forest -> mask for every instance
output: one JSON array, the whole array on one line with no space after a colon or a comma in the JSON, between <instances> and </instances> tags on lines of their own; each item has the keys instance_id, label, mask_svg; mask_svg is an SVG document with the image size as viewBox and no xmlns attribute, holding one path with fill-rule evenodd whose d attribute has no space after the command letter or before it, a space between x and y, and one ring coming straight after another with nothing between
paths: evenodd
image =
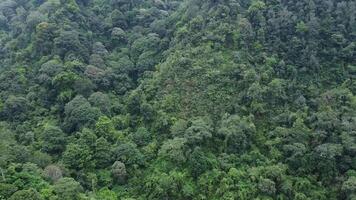
<instances>
[{"instance_id":1,"label":"forest","mask_svg":"<svg viewBox=\"0 0 356 200\"><path fill-rule=\"evenodd\" d=\"M0 0L0 200L356 200L356 0Z\"/></svg>"}]
</instances>

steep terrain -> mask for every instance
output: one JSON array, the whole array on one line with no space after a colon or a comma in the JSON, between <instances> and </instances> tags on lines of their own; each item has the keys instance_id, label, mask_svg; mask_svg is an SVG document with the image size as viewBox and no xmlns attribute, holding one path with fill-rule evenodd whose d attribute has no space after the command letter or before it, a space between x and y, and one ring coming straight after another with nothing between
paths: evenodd
<instances>
[{"instance_id":1,"label":"steep terrain","mask_svg":"<svg viewBox=\"0 0 356 200\"><path fill-rule=\"evenodd\" d=\"M154 0L3 0L0 6L0 199L21 200L42 200L187 199L227 200L240 199L306 199L356 199L356 85L355 81L356 69L356 2L349 0L272 0L186 0L182 1Z\"/></svg>"}]
</instances>

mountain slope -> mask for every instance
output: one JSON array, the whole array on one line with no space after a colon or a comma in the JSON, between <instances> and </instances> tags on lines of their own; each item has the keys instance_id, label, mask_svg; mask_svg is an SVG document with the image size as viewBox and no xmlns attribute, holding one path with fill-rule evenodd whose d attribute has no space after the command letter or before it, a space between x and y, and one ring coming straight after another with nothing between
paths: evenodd
<instances>
[{"instance_id":1,"label":"mountain slope","mask_svg":"<svg viewBox=\"0 0 356 200\"><path fill-rule=\"evenodd\" d=\"M0 199L209 199L354 199L356 194L355 181L356 172L355 147L355 69L356 5L353 1L331 0L326 1L314 0L296 1L228 0L145 1L139 0L62 0L34 1L8 0L0 3L0 122Z\"/></svg>"}]
</instances>

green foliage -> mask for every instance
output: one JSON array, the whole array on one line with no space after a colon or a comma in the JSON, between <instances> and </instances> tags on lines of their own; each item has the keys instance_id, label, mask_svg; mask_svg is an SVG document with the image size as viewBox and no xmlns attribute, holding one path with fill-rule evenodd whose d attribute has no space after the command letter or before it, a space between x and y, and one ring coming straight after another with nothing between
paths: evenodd
<instances>
[{"instance_id":1,"label":"green foliage","mask_svg":"<svg viewBox=\"0 0 356 200\"><path fill-rule=\"evenodd\" d=\"M187 141L187 139L183 138L173 138L175 139L168 140L164 142L159 151L158 154L161 157L171 161L174 163L178 164L179 163L184 163L186 160L185 153L185 149Z\"/></svg>"},{"instance_id":2,"label":"green foliage","mask_svg":"<svg viewBox=\"0 0 356 200\"><path fill-rule=\"evenodd\" d=\"M200 148L198 147L197 146L189 156L189 164L191 167L192 175L194 178L198 178L199 176L207 171L213 169L211 168L215 167L216 161L215 159L210 157L210 155L206 155L206 153Z\"/></svg>"},{"instance_id":3,"label":"green foliage","mask_svg":"<svg viewBox=\"0 0 356 200\"><path fill-rule=\"evenodd\" d=\"M348 178L349 179L345 181L342 186L342 190L344 193L347 199L352 199L356 197L356 177L354 176L352 176Z\"/></svg>"},{"instance_id":4,"label":"green foliage","mask_svg":"<svg viewBox=\"0 0 356 200\"><path fill-rule=\"evenodd\" d=\"M107 188L103 188L101 189L96 193L96 197L97 199L106 200L116 200L118 199L118 195L113 191Z\"/></svg>"},{"instance_id":5,"label":"green foliage","mask_svg":"<svg viewBox=\"0 0 356 200\"><path fill-rule=\"evenodd\" d=\"M92 166L92 158L93 154L91 150L87 145L83 144L77 144L72 143L68 144L64 153L63 154L63 161L68 167L72 169L76 169L91 168Z\"/></svg>"},{"instance_id":6,"label":"green foliage","mask_svg":"<svg viewBox=\"0 0 356 200\"><path fill-rule=\"evenodd\" d=\"M28 190L21 190L16 192L12 195L11 196L9 199L10 200L42 200L42 199L39 193L36 191L32 189Z\"/></svg>"},{"instance_id":7,"label":"green foliage","mask_svg":"<svg viewBox=\"0 0 356 200\"><path fill-rule=\"evenodd\" d=\"M256 130L255 126L248 118L244 118L242 119L238 116L227 116L225 120L224 118L221 123L221 127L218 131L218 132L224 139L224 148L227 152L232 153L240 153L244 152L250 148L251 144L253 141L252 136L255 134Z\"/></svg>"},{"instance_id":8,"label":"green foliage","mask_svg":"<svg viewBox=\"0 0 356 200\"><path fill-rule=\"evenodd\" d=\"M92 107L88 101L82 96L76 96L73 100L66 104L64 113L66 117L65 116L64 126L67 131L72 132L78 130L79 130L84 126L88 125L93 124L100 114L99 110Z\"/></svg>"},{"instance_id":9,"label":"green foliage","mask_svg":"<svg viewBox=\"0 0 356 200\"><path fill-rule=\"evenodd\" d=\"M6 100L3 106L2 110L3 114L7 119L17 121L21 120L25 120L28 110L29 112L30 106L27 100L28 99L22 98L24 97L9 96Z\"/></svg>"},{"instance_id":10,"label":"green foliage","mask_svg":"<svg viewBox=\"0 0 356 200\"><path fill-rule=\"evenodd\" d=\"M131 143L124 143L117 146L117 147L113 149L114 158L117 160L121 161L127 165L131 166L134 165L143 165L145 160L144 159L144 155L142 155L140 151L137 148L135 144Z\"/></svg>"},{"instance_id":11,"label":"green foliage","mask_svg":"<svg viewBox=\"0 0 356 200\"><path fill-rule=\"evenodd\" d=\"M55 182L62 178L62 171L58 166L54 165L49 165L45 167L43 174L52 181Z\"/></svg>"},{"instance_id":12,"label":"green foliage","mask_svg":"<svg viewBox=\"0 0 356 200\"><path fill-rule=\"evenodd\" d=\"M108 139L112 139L114 137L115 133L115 128L112 120L109 118L105 116L101 116L98 120L96 124L95 125L95 132L99 137L103 137Z\"/></svg>"},{"instance_id":13,"label":"green foliage","mask_svg":"<svg viewBox=\"0 0 356 200\"><path fill-rule=\"evenodd\" d=\"M51 53L53 48L53 40L55 35L54 30L55 32L55 25L50 23L44 22L43 21L36 26L36 33L34 42L34 46L35 54L38 55L47 55Z\"/></svg>"},{"instance_id":14,"label":"green foliage","mask_svg":"<svg viewBox=\"0 0 356 200\"><path fill-rule=\"evenodd\" d=\"M296 26L296 28L297 32L304 33L308 31L308 27L306 25L303 21L299 22L298 22Z\"/></svg>"},{"instance_id":15,"label":"green foliage","mask_svg":"<svg viewBox=\"0 0 356 200\"><path fill-rule=\"evenodd\" d=\"M104 168L111 164L112 160L111 148L110 144L105 138L101 137L102 138L97 139L95 143L95 148L94 159L96 162L96 166L100 168Z\"/></svg>"},{"instance_id":16,"label":"green foliage","mask_svg":"<svg viewBox=\"0 0 356 200\"><path fill-rule=\"evenodd\" d=\"M346 0L271 1L257 0L57 0L2 0L0 7L0 199L80 200L153 199L210 199L214 200L251 199L304 200L355 199L356 141L355 53L356 45L355 2Z\"/></svg>"},{"instance_id":17,"label":"green foliage","mask_svg":"<svg viewBox=\"0 0 356 200\"><path fill-rule=\"evenodd\" d=\"M48 153L55 154L59 154L64 150L66 141L65 139L65 135L62 130L58 127L50 125L45 125L42 135L43 140L42 149L44 151Z\"/></svg>"},{"instance_id":18,"label":"green foliage","mask_svg":"<svg viewBox=\"0 0 356 200\"><path fill-rule=\"evenodd\" d=\"M63 178L59 180L58 181L54 186L54 190L57 195L60 199L67 200L80 200L79 195L83 190L83 189L79 183L77 182L72 178Z\"/></svg>"},{"instance_id":19,"label":"green foliage","mask_svg":"<svg viewBox=\"0 0 356 200\"><path fill-rule=\"evenodd\" d=\"M91 94L88 100L91 104L92 106L97 107L99 108L101 112L107 115L110 115L111 111L111 101L109 97L107 95L100 92L96 92L96 93Z\"/></svg>"},{"instance_id":20,"label":"green foliage","mask_svg":"<svg viewBox=\"0 0 356 200\"><path fill-rule=\"evenodd\" d=\"M185 131L185 138L186 138L188 143L195 144L206 144L212 136L212 129L209 123L205 119L201 118L197 118L191 122L191 126Z\"/></svg>"},{"instance_id":21,"label":"green foliage","mask_svg":"<svg viewBox=\"0 0 356 200\"><path fill-rule=\"evenodd\" d=\"M1 183L0 184L0 198L4 199L5 197L9 197L14 193L17 191L17 187L11 184Z\"/></svg>"},{"instance_id":22,"label":"green foliage","mask_svg":"<svg viewBox=\"0 0 356 200\"><path fill-rule=\"evenodd\" d=\"M116 161L112 166L112 174L114 178L115 182L120 183L118 184L122 184L125 183L127 178L127 174L125 164L119 161Z\"/></svg>"},{"instance_id":23,"label":"green foliage","mask_svg":"<svg viewBox=\"0 0 356 200\"><path fill-rule=\"evenodd\" d=\"M147 198L152 199L172 198L176 199L180 199L191 198L193 194L194 189L192 185L192 181L186 177L186 173L177 171L172 171L167 174L165 173L160 173L151 175L146 182L145 185L148 191L150 192Z\"/></svg>"},{"instance_id":24,"label":"green foliage","mask_svg":"<svg viewBox=\"0 0 356 200\"><path fill-rule=\"evenodd\" d=\"M139 146L146 146L151 140L152 135L147 129L143 127L139 127L136 132L132 133L132 139L135 143L136 144Z\"/></svg>"}]
</instances>

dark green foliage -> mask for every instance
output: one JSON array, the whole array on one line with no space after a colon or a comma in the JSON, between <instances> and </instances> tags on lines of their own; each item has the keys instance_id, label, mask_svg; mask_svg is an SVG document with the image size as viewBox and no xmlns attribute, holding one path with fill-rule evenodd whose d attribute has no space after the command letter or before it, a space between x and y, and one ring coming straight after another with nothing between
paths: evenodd
<instances>
[{"instance_id":1,"label":"dark green foliage","mask_svg":"<svg viewBox=\"0 0 356 200\"><path fill-rule=\"evenodd\" d=\"M242 153L250 148L250 146L253 142L253 135L254 135L256 131L255 124L251 123L249 119L244 118L242 119L238 116L227 116L222 122L221 127L218 131L218 132L223 138L224 142L223 142L225 147L224 148L227 152L232 153Z\"/></svg>"},{"instance_id":2,"label":"dark green foliage","mask_svg":"<svg viewBox=\"0 0 356 200\"><path fill-rule=\"evenodd\" d=\"M96 92L96 93L91 94L88 100L91 104L92 106L97 107L99 108L101 112L107 115L110 115L111 111L111 101L109 97L107 95L100 92Z\"/></svg>"},{"instance_id":3,"label":"dark green foliage","mask_svg":"<svg viewBox=\"0 0 356 200\"><path fill-rule=\"evenodd\" d=\"M43 139L42 150L48 153L55 154L59 154L64 150L66 141L65 139L65 135L62 130L58 127L49 125L46 125L44 128L42 135Z\"/></svg>"},{"instance_id":4,"label":"dark green foliage","mask_svg":"<svg viewBox=\"0 0 356 200\"><path fill-rule=\"evenodd\" d=\"M63 178L59 180L58 181L54 186L54 190L60 199L67 200L78 200L80 199L79 195L83 190L83 189L80 184L73 179L71 178Z\"/></svg>"},{"instance_id":5,"label":"dark green foliage","mask_svg":"<svg viewBox=\"0 0 356 200\"><path fill-rule=\"evenodd\" d=\"M76 96L73 100L66 104L64 114L65 114L64 127L68 132L72 132L78 130L84 126L88 125L93 124L100 114L100 113L99 109L97 109L93 108L87 100L82 96Z\"/></svg>"},{"instance_id":6,"label":"dark green foliage","mask_svg":"<svg viewBox=\"0 0 356 200\"><path fill-rule=\"evenodd\" d=\"M185 150L185 146L187 142L187 139L183 138L173 138L175 139L168 140L164 142L160 149L158 154L159 156L168 160L172 162L177 164L179 163L183 163L186 161Z\"/></svg>"},{"instance_id":7,"label":"dark green foliage","mask_svg":"<svg viewBox=\"0 0 356 200\"><path fill-rule=\"evenodd\" d=\"M354 200L356 196L356 96L356 65L355 61L356 43L356 2L348 0L303 0L297 1L235 0L5 0L0 0L0 199L73 200L193 199L208 200L258 199L297 200Z\"/></svg>"},{"instance_id":8,"label":"dark green foliage","mask_svg":"<svg viewBox=\"0 0 356 200\"><path fill-rule=\"evenodd\" d=\"M104 168L111 164L112 160L111 146L110 144L105 138L101 137L102 138L97 139L95 143L95 148L94 159L96 162L96 166L99 168Z\"/></svg>"},{"instance_id":9,"label":"dark green foliage","mask_svg":"<svg viewBox=\"0 0 356 200\"><path fill-rule=\"evenodd\" d=\"M191 122L191 126L187 129L186 129L184 137L187 139L187 142L193 145L206 144L212 137L212 130L211 126L206 120L202 118L197 118L199 119L195 119Z\"/></svg>"},{"instance_id":10,"label":"dark green foliage","mask_svg":"<svg viewBox=\"0 0 356 200\"><path fill-rule=\"evenodd\" d=\"M4 103L2 111L6 119L16 121L25 120L27 112L29 111L30 107L27 99L22 97L21 97L12 96L8 97Z\"/></svg>"},{"instance_id":11,"label":"dark green foliage","mask_svg":"<svg viewBox=\"0 0 356 200\"><path fill-rule=\"evenodd\" d=\"M151 134L152 133L149 133L147 129L143 127L139 127L136 132L132 133L132 140L139 146L146 146L150 142L152 137Z\"/></svg>"},{"instance_id":12,"label":"dark green foliage","mask_svg":"<svg viewBox=\"0 0 356 200\"><path fill-rule=\"evenodd\" d=\"M342 186L342 190L346 198L347 199L351 199L355 198L356 194L356 177L354 176L352 176L348 178L349 179L345 181Z\"/></svg>"},{"instance_id":13,"label":"dark green foliage","mask_svg":"<svg viewBox=\"0 0 356 200\"><path fill-rule=\"evenodd\" d=\"M93 154L91 150L87 145L83 144L74 144L72 143L67 145L65 152L63 154L63 161L69 168L74 169L79 169L88 168L92 167L92 158Z\"/></svg>"},{"instance_id":14,"label":"dark green foliage","mask_svg":"<svg viewBox=\"0 0 356 200\"><path fill-rule=\"evenodd\" d=\"M36 33L34 41L34 54L39 55L47 55L51 53L53 49L54 46L53 41L55 35L54 30L55 32L55 25L50 23L44 22L40 22L36 27Z\"/></svg>"},{"instance_id":15,"label":"dark green foliage","mask_svg":"<svg viewBox=\"0 0 356 200\"><path fill-rule=\"evenodd\" d=\"M16 192L12 195L11 196L9 199L10 200L41 200L43 199L38 192L32 189L28 190L21 190Z\"/></svg>"},{"instance_id":16,"label":"dark green foliage","mask_svg":"<svg viewBox=\"0 0 356 200\"><path fill-rule=\"evenodd\" d=\"M17 187L11 184L1 183L0 184L0 197L3 198L13 196L11 195L17 191Z\"/></svg>"},{"instance_id":17,"label":"dark green foliage","mask_svg":"<svg viewBox=\"0 0 356 200\"><path fill-rule=\"evenodd\" d=\"M200 175L209 170L213 168L214 160L213 159L208 157L202 149L198 147L197 146L189 156L189 164L191 167L192 175L194 178L198 178Z\"/></svg>"},{"instance_id":18,"label":"dark green foliage","mask_svg":"<svg viewBox=\"0 0 356 200\"><path fill-rule=\"evenodd\" d=\"M66 58L70 59L67 57L73 56L73 59L87 60L89 55L88 56L88 51L79 39L79 33L75 31L61 31L58 37L54 39L55 50L61 58Z\"/></svg>"},{"instance_id":19,"label":"dark green foliage","mask_svg":"<svg viewBox=\"0 0 356 200\"><path fill-rule=\"evenodd\" d=\"M135 165L140 165L144 164L144 157L141 153L137 148L135 144L129 143L123 143L125 144L121 144L117 147L113 149L114 158L122 162L126 165L130 165L128 166Z\"/></svg>"},{"instance_id":20,"label":"dark green foliage","mask_svg":"<svg viewBox=\"0 0 356 200\"><path fill-rule=\"evenodd\" d=\"M49 179L54 182L55 182L62 178L62 171L58 166L54 165L49 165L45 167L44 170L43 174Z\"/></svg>"},{"instance_id":21,"label":"dark green foliage","mask_svg":"<svg viewBox=\"0 0 356 200\"><path fill-rule=\"evenodd\" d=\"M125 183L127 178L127 174L125 164L119 161L116 161L112 166L111 172L115 182L120 183L118 184L123 184Z\"/></svg>"}]
</instances>

